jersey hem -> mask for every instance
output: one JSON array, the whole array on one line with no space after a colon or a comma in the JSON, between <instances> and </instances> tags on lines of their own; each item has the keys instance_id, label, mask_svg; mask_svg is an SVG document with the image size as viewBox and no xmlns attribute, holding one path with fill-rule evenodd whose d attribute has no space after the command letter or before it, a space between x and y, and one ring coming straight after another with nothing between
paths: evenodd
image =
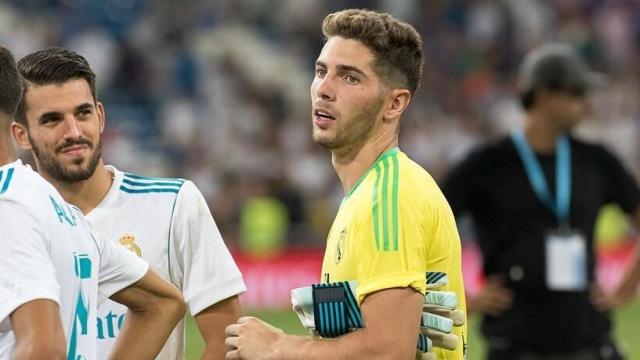
<instances>
[{"instance_id":1,"label":"jersey hem","mask_svg":"<svg viewBox=\"0 0 640 360\"><path fill-rule=\"evenodd\" d=\"M51 300L60 305L60 301L59 296L60 288L58 285L48 284L36 284L26 287L22 287L13 292L7 299L2 301L0 307L0 328L4 328L4 324L8 319L11 313L21 306L33 300L44 299Z\"/></svg>"},{"instance_id":2,"label":"jersey hem","mask_svg":"<svg viewBox=\"0 0 640 360\"><path fill-rule=\"evenodd\" d=\"M117 292L130 286L146 275L150 268L148 262L141 260L132 263L128 265L127 272L116 277L120 280L115 284L103 283L99 283L98 306L99 306L107 299Z\"/></svg>"},{"instance_id":3,"label":"jersey hem","mask_svg":"<svg viewBox=\"0 0 640 360\"><path fill-rule=\"evenodd\" d=\"M382 275L363 282L359 285L356 291L356 298L359 306L361 305L367 295L379 291L387 289L410 287L424 295L426 291L426 283L424 277L424 273L416 272L406 272Z\"/></svg>"},{"instance_id":4,"label":"jersey hem","mask_svg":"<svg viewBox=\"0 0 640 360\"><path fill-rule=\"evenodd\" d=\"M199 291L192 295L186 292L184 293L185 301L189 307L191 314L195 316L206 308L230 297L246 292L247 288L242 279L242 276L235 276L227 280L215 283Z\"/></svg>"}]
</instances>

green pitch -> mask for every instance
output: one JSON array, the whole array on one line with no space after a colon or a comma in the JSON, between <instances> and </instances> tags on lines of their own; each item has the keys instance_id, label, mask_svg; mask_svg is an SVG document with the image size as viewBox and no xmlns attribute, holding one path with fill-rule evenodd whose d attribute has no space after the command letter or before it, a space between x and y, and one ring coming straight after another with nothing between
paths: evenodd
<instances>
[{"instance_id":1,"label":"green pitch","mask_svg":"<svg viewBox=\"0 0 640 360\"><path fill-rule=\"evenodd\" d=\"M616 311L614 316L615 324L615 333L619 342L626 350L628 359L640 359L640 342L636 340L640 331L640 302L636 301ZM251 311L250 315L259 317L277 327L284 329L287 333L294 334L307 334L306 330L301 326L295 314L289 310L273 310L271 311ZM468 359L475 360L483 358L485 344L479 333L479 319L475 317L470 320L469 329L469 354ZM186 360L196 360L203 349L203 342L192 319L189 319L187 326Z\"/></svg>"}]
</instances>

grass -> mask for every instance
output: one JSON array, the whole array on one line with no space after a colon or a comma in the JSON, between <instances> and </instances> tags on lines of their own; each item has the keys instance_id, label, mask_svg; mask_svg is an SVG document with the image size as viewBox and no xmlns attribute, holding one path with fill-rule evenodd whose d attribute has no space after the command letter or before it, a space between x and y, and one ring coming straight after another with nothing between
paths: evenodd
<instances>
[{"instance_id":1,"label":"grass","mask_svg":"<svg viewBox=\"0 0 640 360\"><path fill-rule=\"evenodd\" d=\"M615 326L615 335L617 340L627 353L628 360L640 359L640 341L637 340L640 333L640 301L635 301L622 308L618 309L614 314ZM250 315L259 317L277 327L284 329L287 333L304 335L308 332L301 326L295 314L289 310L266 310L262 311L249 311ZM479 333L479 317L473 317L469 323L469 350L468 359L482 359L484 354L485 344ZM189 319L187 324L186 355L186 360L196 360L203 349L203 342L193 319Z\"/></svg>"}]
</instances>

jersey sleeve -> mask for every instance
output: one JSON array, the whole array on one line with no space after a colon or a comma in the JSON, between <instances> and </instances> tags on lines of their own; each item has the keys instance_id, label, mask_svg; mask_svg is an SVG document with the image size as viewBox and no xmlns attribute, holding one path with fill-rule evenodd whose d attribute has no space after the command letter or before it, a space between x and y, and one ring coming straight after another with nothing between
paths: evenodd
<instances>
[{"instance_id":1,"label":"jersey sleeve","mask_svg":"<svg viewBox=\"0 0 640 360\"><path fill-rule=\"evenodd\" d=\"M602 174L605 174L606 188L605 192L606 196L606 202L618 204L627 214L632 214L640 205L640 190L636 182L631 174L616 157L604 148L601 148L601 152L599 158L599 168Z\"/></svg>"},{"instance_id":2,"label":"jersey sleeve","mask_svg":"<svg viewBox=\"0 0 640 360\"><path fill-rule=\"evenodd\" d=\"M174 216L172 222L170 251L174 252L170 259L170 275L173 282L181 285L184 296L192 315L196 315L208 307L232 296L245 292L246 288L239 270L223 240L205 200L201 193L191 181L186 181L181 188L176 201Z\"/></svg>"},{"instance_id":3,"label":"jersey sleeve","mask_svg":"<svg viewBox=\"0 0 640 360\"><path fill-rule=\"evenodd\" d=\"M108 240L105 236L92 230L92 236L96 242L100 253L100 264L98 278L98 305L115 293L131 285L142 278L146 274L149 269L148 263L120 245Z\"/></svg>"},{"instance_id":4,"label":"jersey sleeve","mask_svg":"<svg viewBox=\"0 0 640 360\"><path fill-rule=\"evenodd\" d=\"M410 189L400 189L396 192L392 189L388 189L388 196L378 196L373 203L373 208L368 210L363 222L355 235L363 250L359 252L357 264L357 279L359 283L356 293L357 300L360 304L367 295L384 289L410 287L423 294L426 290L425 276L426 262L426 234L421 218L422 210L417 208L418 202L413 199ZM381 187L380 192L386 190Z\"/></svg>"},{"instance_id":5,"label":"jersey sleeve","mask_svg":"<svg viewBox=\"0 0 640 360\"><path fill-rule=\"evenodd\" d=\"M56 272L49 251L49 239L46 235L46 230L35 214L19 203L7 201L0 201L0 221L2 232L0 239L0 330L8 330L10 314L23 304L36 299L49 299L59 303L59 297L60 287L56 277Z\"/></svg>"}]
</instances>

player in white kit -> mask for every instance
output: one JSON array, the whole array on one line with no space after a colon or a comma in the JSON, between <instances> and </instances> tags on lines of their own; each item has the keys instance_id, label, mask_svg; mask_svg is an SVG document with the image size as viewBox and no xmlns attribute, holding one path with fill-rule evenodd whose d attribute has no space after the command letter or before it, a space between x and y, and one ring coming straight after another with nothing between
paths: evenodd
<instances>
[{"instance_id":1,"label":"player in white kit","mask_svg":"<svg viewBox=\"0 0 640 360\"><path fill-rule=\"evenodd\" d=\"M241 312L238 295L246 290L242 277L222 239L203 196L190 180L144 177L119 171L114 166L105 166L101 158L101 135L105 119L102 104L96 101L94 76L86 60L78 54L59 48L50 48L27 55L18 62L19 70L27 82L26 94L16 116L16 138L23 148L32 150L41 174L56 187L67 201L79 207L92 225L114 242L118 242L145 259L161 276L181 289L206 343L203 359L223 359L226 351L224 328L237 320ZM112 302L106 302L98 311L98 334L100 353L106 355L118 336L125 312L123 307ZM39 123L31 114L55 111L65 117L94 103L96 111L71 128ZM184 322L182 320L168 340L158 359L182 359L184 355ZM82 153L75 161L68 161L57 150L66 143ZM67 73L59 69L76 69L89 76Z\"/></svg>"},{"instance_id":2,"label":"player in white kit","mask_svg":"<svg viewBox=\"0 0 640 360\"><path fill-rule=\"evenodd\" d=\"M78 209L66 203L53 186L15 157L9 138L9 126L22 93L21 81L13 58L7 49L0 47L0 228L2 232L0 239L0 359L96 359L96 316L98 304L108 297L132 307L132 313L125 325L127 333L135 333L148 326L152 326L154 330L145 334L146 345L142 346L131 340L122 341L114 351L114 358L153 358L185 310L180 293L149 270L146 263L92 231Z\"/></svg>"}]
</instances>

